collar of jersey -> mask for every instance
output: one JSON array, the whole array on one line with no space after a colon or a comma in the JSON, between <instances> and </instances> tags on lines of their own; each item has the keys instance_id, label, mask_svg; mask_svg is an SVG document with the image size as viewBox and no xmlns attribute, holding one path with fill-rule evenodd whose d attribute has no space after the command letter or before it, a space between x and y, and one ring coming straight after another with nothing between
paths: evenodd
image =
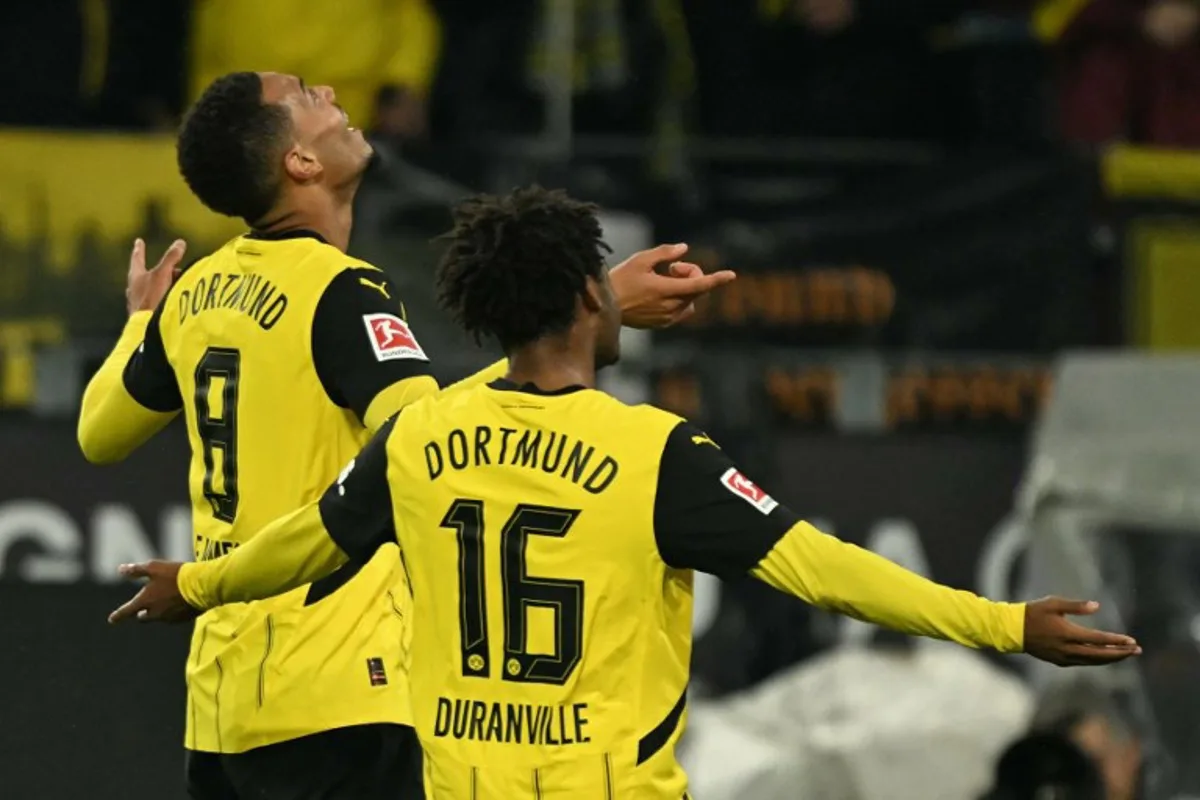
<instances>
[{"instance_id":1,"label":"collar of jersey","mask_svg":"<svg viewBox=\"0 0 1200 800\"><path fill-rule=\"evenodd\" d=\"M246 238L263 241L276 241L307 238L311 238L323 243L327 244L326 240L318 233L314 231L306 229L290 229L292 230L274 231L275 232L253 230L245 235Z\"/></svg>"},{"instance_id":2,"label":"collar of jersey","mask_svg":"<svg viewBox=\"0 0 1200 800\"><path fill-rule=\"evenodd\" d=\"M541 396L558 396L570 394L587 389L582 385L570 385L551 391L541 389L531 382L520 384L501 378L487 384L489 388L499 391L517 392Z\"/></svg>"}]
</instances>

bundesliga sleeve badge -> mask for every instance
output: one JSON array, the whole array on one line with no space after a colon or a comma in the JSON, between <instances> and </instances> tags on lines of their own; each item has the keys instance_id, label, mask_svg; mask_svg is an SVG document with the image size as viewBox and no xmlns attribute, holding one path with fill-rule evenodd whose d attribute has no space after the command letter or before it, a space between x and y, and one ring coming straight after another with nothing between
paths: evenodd
<instances>
[{"instance_id":1,"label":"bundesliga sleeve badge","mask_svg":"<svg viewBox=\"0 0 1200 800\"><path fill-rule=\"evenodd\" d=\"M364 314L364 321L370 341L378 361L387 361L401 359L429 360L420 346L407 323L396 315L384 313Z\"/></svg>"},{"instance_id":2,"label":"bundesliga sleeve badge","mask_svg":"<svg viewBox=\"0 0 1200 800\"><path fill-rule=\"evenodd\" d=\"M739 471L731 467L721 476L721 482L728 490L753 506L763 514L768 515L778 506L778 502L771 497Z\"/></svg>"}]
</instances>

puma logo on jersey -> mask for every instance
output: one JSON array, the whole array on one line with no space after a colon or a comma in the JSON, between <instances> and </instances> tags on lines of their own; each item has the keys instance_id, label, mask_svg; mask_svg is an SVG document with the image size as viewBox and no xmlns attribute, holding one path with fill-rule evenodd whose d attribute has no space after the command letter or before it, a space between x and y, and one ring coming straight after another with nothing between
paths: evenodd
<instances>
[{"instance_id":1,"label":"puma logo on jersey","mask_svg":"<svg viewBox=\"0 0 1200 800\"><path fill-rule=\"evenodd\" d=\"M360 284L376 290L384 296L385 298L390 300L391 296L387 289L386 282L375 283L364 278L360 277L359 280Z\"/></svg>"},{"instance_id":2,"label":"puma logo on jersey","mask_svg":"<svg viewBox=\"0 0 1200 800\"><path fill-rule=\"evenodd\" d=\"M697 445L710 445L720 450L720 447L712 439L705 434L698 435L693 435L691 438L692 442Z\"/></svg>"},{"instance_id":3,"label":"puma logo on jersey","mask_svg":"<svg viewBox=\"0 0 1200 800\"><path fill-rule=\"evenodd\" d=\"M384 313L363 315L370 342L378 360L383 361L402 359L429 361L407 323L396 315Z\"/></svg>"}]
</instances>

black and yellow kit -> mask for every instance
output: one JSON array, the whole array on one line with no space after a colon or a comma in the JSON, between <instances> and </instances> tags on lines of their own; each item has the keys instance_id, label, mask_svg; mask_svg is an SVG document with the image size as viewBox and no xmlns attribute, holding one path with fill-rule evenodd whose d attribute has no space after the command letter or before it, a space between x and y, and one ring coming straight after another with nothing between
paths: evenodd
<instances>
[{"instance_id":1,"label":"black and yellow kit","mask_svg":"<svg viewBox=\"0 0 1200 800\"><path fill-rule=\"evenodd\" d=\"M947 638L969 646L1015 651L1023 645L1023 606L995 603L932 583L875 555L818 532L748 479L702 431L668 413L649 406L628 406L601 392L581 388L551 394L501 381L410 405L378 434L318 502L286 515L229 558L182 568L178 588L199 609L272 593L335 569L399 540L414 596L412 683L415 723L426 754L426 790L431 798L684 798L687 780L673 754L684 723L689 667L694 569L728 577L747 573L817 605L913 633Z\"/></svg>"},{"instance_id":2,"label":"black and yellow kit","mask_svg":"<svg viewBox=\"0 0 1200 800\"><path fill-rule=\"evenodd\" d=\"M97 463L120 459L183 411L192 452L189 476L197 561L210 560L241 546L273 518L315 499L381 423L409 402L438 390L424 354L404 319L401 303L382 272L337 250L312 233L300 232L281 236L249 235L237 238L185 271L155 313L135 313L115 350L88 387L78 430L85 454ZM355 558L328 577L275 598L214 609L197 621L186 670L188 689L186 748L199 751L234 753L344 726L412 722L406 668L410 595L395 546Z\"/></svg>"}]
</instances>

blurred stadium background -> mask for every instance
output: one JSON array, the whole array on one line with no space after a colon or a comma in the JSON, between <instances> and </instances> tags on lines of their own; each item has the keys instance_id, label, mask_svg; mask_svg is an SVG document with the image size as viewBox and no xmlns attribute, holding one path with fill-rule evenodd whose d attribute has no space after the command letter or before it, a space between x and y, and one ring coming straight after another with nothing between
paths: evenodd
<instances>
[{"instance_id":1,"label":"blurred stadium background","mask_svg":"<svg viewBox=\"0 0 1200 800\"><path fill-rule=\"evenodd\" d=\"M894 637L808 609L753 582L699 583L690 728L682 749L697 800L971 800L985 796L1167 800L1200 795L1200 152L1200 7L1192 0L10 0L0 5L0 771L0 796L17 800L179 798L185 634L107 630L103 615L129 591L113 580L120 561L191 554L181 430L165 436L119 468L89 469L76 449L73 422L82 388L121 330L127 253L139 234L156 254L178 235L198 257L240 230L194 202L174 169L172 130L185 106L212 77L237 69L278 69L331 85L389 158L362 193L352 250L390 271L443 378L457 378L490 359L453 333L431 302L432 237L447 223L447 205L471 189L502 190L535 180L599 202L618 257L659 241L686 241L704 266L732 266L742 275L679 330L633 335L607 387L628 400L649 400L699 420L764 486L825 528L944 582L1006 600L1051 591L1101 599L1103 623L1136 633L1147 652L1136 664L1081 675Z\"/></svg>"}]
</instances>

